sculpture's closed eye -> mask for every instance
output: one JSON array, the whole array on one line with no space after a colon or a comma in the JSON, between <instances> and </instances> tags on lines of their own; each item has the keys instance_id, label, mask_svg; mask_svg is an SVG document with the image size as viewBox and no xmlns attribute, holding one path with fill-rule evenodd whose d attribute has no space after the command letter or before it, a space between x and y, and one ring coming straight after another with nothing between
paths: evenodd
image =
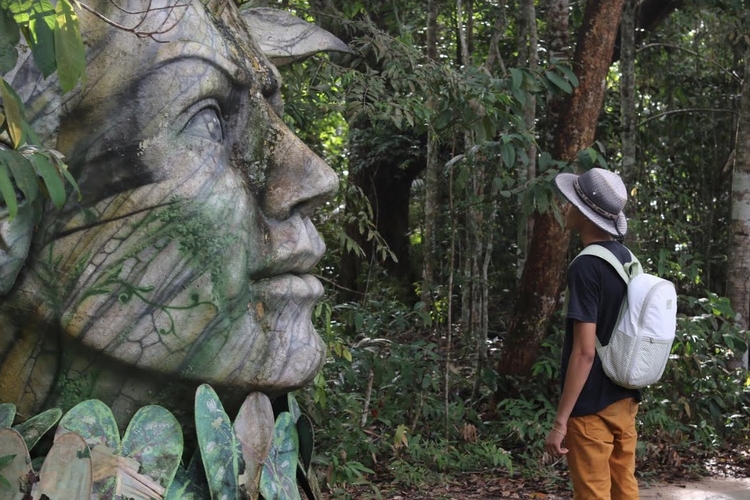
<instances>
[{"instance_id":1,"label":"sculpture's closed eye","mask_svg":"<svg viewBox=\"0 0 750 500\"><path fill-rule=\"evenodd\" d=\"M212 107L208 107L201 110L193 116L183 130L183 133L193 136L210 140L217 143L223 142L224 136L222 121L219 116L218 110Z\"/></svg>"}]
</instances>

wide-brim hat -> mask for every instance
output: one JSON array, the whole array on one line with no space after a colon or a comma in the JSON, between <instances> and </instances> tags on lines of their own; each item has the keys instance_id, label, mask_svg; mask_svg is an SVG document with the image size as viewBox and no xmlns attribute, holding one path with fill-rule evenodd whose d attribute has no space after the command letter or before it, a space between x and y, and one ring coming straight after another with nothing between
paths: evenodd
<instances>
[{"instance_id":1,"label":"wide-brim hat","mask_svg":"<svg viewBox=\"0 0 750 500\"><path fill-rule=\"evenodd\" d=\"M580 210L586 218L611 235L617 237L624 237L627 231L627 219L622 210L627 199L627 190L620 177L613 172L600 168L593 168L580 175L568 173L559 173L554 180L556 185L566 199Z\"/></svg>"}]
</instances>

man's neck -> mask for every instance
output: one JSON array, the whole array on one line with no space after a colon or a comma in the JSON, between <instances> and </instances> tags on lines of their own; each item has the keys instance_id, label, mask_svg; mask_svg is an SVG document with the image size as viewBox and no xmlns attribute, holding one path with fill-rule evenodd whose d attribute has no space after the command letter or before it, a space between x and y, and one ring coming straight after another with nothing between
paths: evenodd
<instances>
[{"instance_id":1,"label":"man's neck","mask_svg":"<svg viewBox=\"0 0 750 500\"><path fill-rule=\"evenodd\" d=\"M604 231L597 226L592 223L581 229L579 233L582 242L584 246L588 246L589 244L601 242L606 241L611 241L615 239L608 233Z\"/></svg>"}]
</instances>

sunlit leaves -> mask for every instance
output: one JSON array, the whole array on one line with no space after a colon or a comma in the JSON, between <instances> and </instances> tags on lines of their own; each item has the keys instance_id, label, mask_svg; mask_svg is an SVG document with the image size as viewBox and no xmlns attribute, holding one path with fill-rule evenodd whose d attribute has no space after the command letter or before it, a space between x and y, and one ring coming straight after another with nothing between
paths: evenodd
<instances>
[{"instance_id":1,"label":"sunlit leaves","mask_svg":"<svg viewBox=\"0 0 750 500\"><path fill-rule=\"evenodd\" d=\"M21 32L31 48L35 64L46 78L57 70L63 92L71 90L84 75L85 63L85 49L82 42L77 17L69 0L59 0L54 7L50 0L3 0L0 5L0 71L5 72L13 68L17 61L17 50L15 45L19 43ZM33 202L39 193L37 183L41 185L56 207L61 208L66 199L65 180L78 192L78 187L68 171L61 155L55 151L39 147L40 141L25 118L23 103L11 86L3 79L0 83L0 95L2 99L2 111L0 115L0 133L6 132L15 151L5 150L0 151L0 193L11 219L16 216L19 208L18 192L27 202Z\"/></svg>"},{"instance_id":2,"label":"sunlit leaves","mask_svg":"<svg viewBox=\"0 0 750 500\"><path fill-rule=\"evenodd\" d=\"M3 109L5 117L4 123L13 145L16 148L22 144L25 138L22 124L24 120L23 106L18 96L9 84L3 78L0 84L0 93L3 99Z\"/></svg>"},{"instance_id":3,"label":"sunlit leaves","mask_svg":"<svg viewBox=\"0 0 750 500\"><path fill-rule=\"evenodd\" d=\"M69 91L76 85L77 81L85 76L85 51L81 37L76 14L68 0L59 0L56 7L57 28L54 36L58 75L63 93Z\"/></svg>"}]
</instances>

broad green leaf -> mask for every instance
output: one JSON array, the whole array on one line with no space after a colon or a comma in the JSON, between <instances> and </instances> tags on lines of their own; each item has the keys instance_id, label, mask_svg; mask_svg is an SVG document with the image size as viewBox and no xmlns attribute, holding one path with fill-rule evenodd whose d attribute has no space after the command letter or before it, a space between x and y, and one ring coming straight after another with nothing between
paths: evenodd
<instances>
[{"instance_id":1,"label":"broad green leaf","mask_svg":"<svg viewBox=\"0 0 750 500\"><path fill-rule=\"evenodd\" d=\"M79 79L83 79L85 74L85 48L82 42L78 20L76 13L68 0L59 0L56 7L57 27L54 33L56 65L62 91L67 92L73 89Z\"/></svg>"},{"instance_id":2,"label":"broad green leaf","mask_svg":"<svg viewBox=\"0 0 750 500\"><path fill-rule=\"evenodd\" d=\"M523 80L523 73L520 69L516 68L511 68L510 70L512 82L512 86L514 90L522 88Z\"/></svg>"},{"instance_id":3,"label":"broad green leaf","mask_svg":"<svg viewBox=\"0 0 750 500\"><path fill-rule=\"evenodd\" d=\"M514 166L516 157L514 147L509 143L503 143L501 147L501 153L506 167L511 168Z\"/></svg>"},{"instance_id":4,"label":"broad green leaf","mask_svg":"<svg viewBox=\"0 0 750 500\"><path fill-rule=\"evenodd\" d=\"M43 180L51 200L59 210L65 204L66 196L64 186L60 173L55 167L46 155L37 152L30 155L30 159L37 173Z\"/></svg>"},{"instance_id":5,"label":"broad green leaf","mask_svg":"<svg viewBox=\"0 0 750 500\"><path fill-rule=\"evenodd\" d=\"M564 79L556 73L552 71L546 71L545 75L551 83L552 83L556 86L563 91L568 94L572 93L573 88L569 82Z\"/></svg>"},{"instance_id":6,"label":"broad green leaf","mask_svg":"<svg viewBox=\"0 0 750 500\"><path fill-rule=\"evenodd\" d=\"M579 81L572 68L566 65L562 64L563 65L557 65L556 67L571 84L575 87L579 87Z\"/></svg>"},{"instance_id":7,"label":"broad green leaf","mask_svg":"<svg viewBox=\"0 0 750 500\"><path fill-rule=\"evenodd\" d=\"M299 447L297 430L292 415L287 412L283 412L277 417L275 429L273 445L264 465L261 479L260 492L265 500L296 500L300 498L296 480L296 472L298 461Z\"/></svg>"},{"instance_id":8,"label":"broad green leaf","mask_svg":"<svg viewBox=\"0 0 750 500\"><path fill-rule=\"evenodd\" d=\"M210 496L188 472L180 466L176 472L175 476L165 494L164 499L167 500L209 500Z\"/></svg>"},{"instance_id":9,"label":"broad green leaf","mask_svg":"<svg viewBox=\"0 0 750 500\"><path fill-rule=\"evenodd\" d=\"M311 419L306 415L302 414L297 421L296 425L299 438L299 444L301 464L305 472L309 471L312 460L314 449L314 430Z\"/></svg>"},{"instance_id":10,"label":"broad green leaf","mask_svg":"<svg viewBox=\"0 0 750 500\"><path fill-rule=\"evenodd\" d=\"M6 73L15 67L17 60L17 51L16 46L20 38L20 32L17 25L13 19L4 9L0 9L0 73Z\"/></svg>"},{"instance_id":11,"label":"broad green leaf","mask_svg":"<svg viewBox=\"0 0 750 500\"><path fill-rule=\"evenodd\" d=\"M235 499L238 491L239 465L240 450L232 429L230 420L223 407L216 393L209 385L203 384L196 390L195 403L195 409L196 431L202 459L211 495L212 500L227 499Z\"/></svg>"},{"instance_id":12,"label":"broad green leaf","mask_svg":"<svg viewBox=\"0 0 750 500\"><path fill-rule=\"evenodd\" d=\"M298 403L297 403L296 399L292 393L287 393L287 407L290 414L291 414L294 421L296 423L302 413Z\"/></svg>"},{"instance_id":13,"label":"broad green leaf","mask_svg":"<svg viewBox=\"0 0 750 500\"><path fill-rule=\"evenodd\" d=\"M16 408L14 404L10 403L2 403L0 406L0 429L8 427L11 427L16 414Z\"/></svg>"},{"instance_id":14,"label":"broad green leaf","mask_svg":"<svg viewBox=\"0 0 750 500\"><path fill-rule=\"evenodd\" d=\"M0 163L0 194L7 207L9 216L11 220L17 215L18 209L18 203L13 185L10 179L9 170L5 164Z\"/></svg>"},{"instance_id":15,"label":"broad green leaf","mask_svg":"<svg viewBox=\"0 0 750 500\"><path fill-rule=\"evenodd\" d=\"M18 432L22 435L28 449L31 450L44 435L57 424L62 415L62 410L55 408L51 408L29 419L14 427Z\"/></svg>"},{"instance_id":16,"label":"broad green leaf","mask_svg":"<svg viewBox=\"0 0 750 500\"><path fill-rule=\"evenodd\" d=\"M58 425L68 431L77 433L84 439L90 448L101 444L116 452L120 451L120 437L116 421L109 407L99 400L88 400L78 404L66 413Z\"/></svg>"},{"instance_id":17,"label":"broad green leaf","mask_svg":"<svg viewBox=\"0 0 750 500\"><path fill-rule=\"evenodd\" d=\"M56 29L56 20L55 9L50 0L33 0L29 14L28 26L26 34L27 41L32 50L32 54L35 62L45 77L50 75L56 70L55 47L55 41L54 32Z\"/></svg>"},{"instance_id":18,"label":"broad green leaf","mask_svg":"<svg viewBox=\"0 0 750 500\"><path fill-rule=\"evenodd\" d=\"M203 468L200 450L196 449L186 469L179 466L173 480L165 495L165 500L210 500L210 495Z\"/></svg>"},{"instance_id":19,"label":"broad green leaf","mask_svg":"<svg viewBox=\"0 0 750 500\"><path fill-rule=\"evenodd\" d=\"M153 405L140 408L130 422L122 440L122 455L136 459L141 465L140 473L148 476L157 481L165 488L170 484L175 475L180 462L183 449L183 439L181 427L174 416L163 407Z\"/></svg>"},{"instance_id":20,"label":"broad green leaf","mask_svg":"<svg viewBox=\"0 0 750 500\"><path fill-rule=\"evenodd\" d=\"M26 198L28 202L34 201L38 194L38 179L33 166L29 160L20 153L15 150L0 149L0 164L4 164L8 166L13 176L16 185Z\"/></svg>"},{"instance_id":21,"label":"broad green leaf","mask_svg":"<svg viewBox=\"0 0 750 500\"><path fill-rule=\"evenodd\" d=\"M25 122L23 105L19 97L8 83L3 78L0 87L0 94L2 95L4 112L7 121L6 125L14 147L15 148L19 147L23 142L24 138L23 123Z\"/></svg>"}]
</instances>

